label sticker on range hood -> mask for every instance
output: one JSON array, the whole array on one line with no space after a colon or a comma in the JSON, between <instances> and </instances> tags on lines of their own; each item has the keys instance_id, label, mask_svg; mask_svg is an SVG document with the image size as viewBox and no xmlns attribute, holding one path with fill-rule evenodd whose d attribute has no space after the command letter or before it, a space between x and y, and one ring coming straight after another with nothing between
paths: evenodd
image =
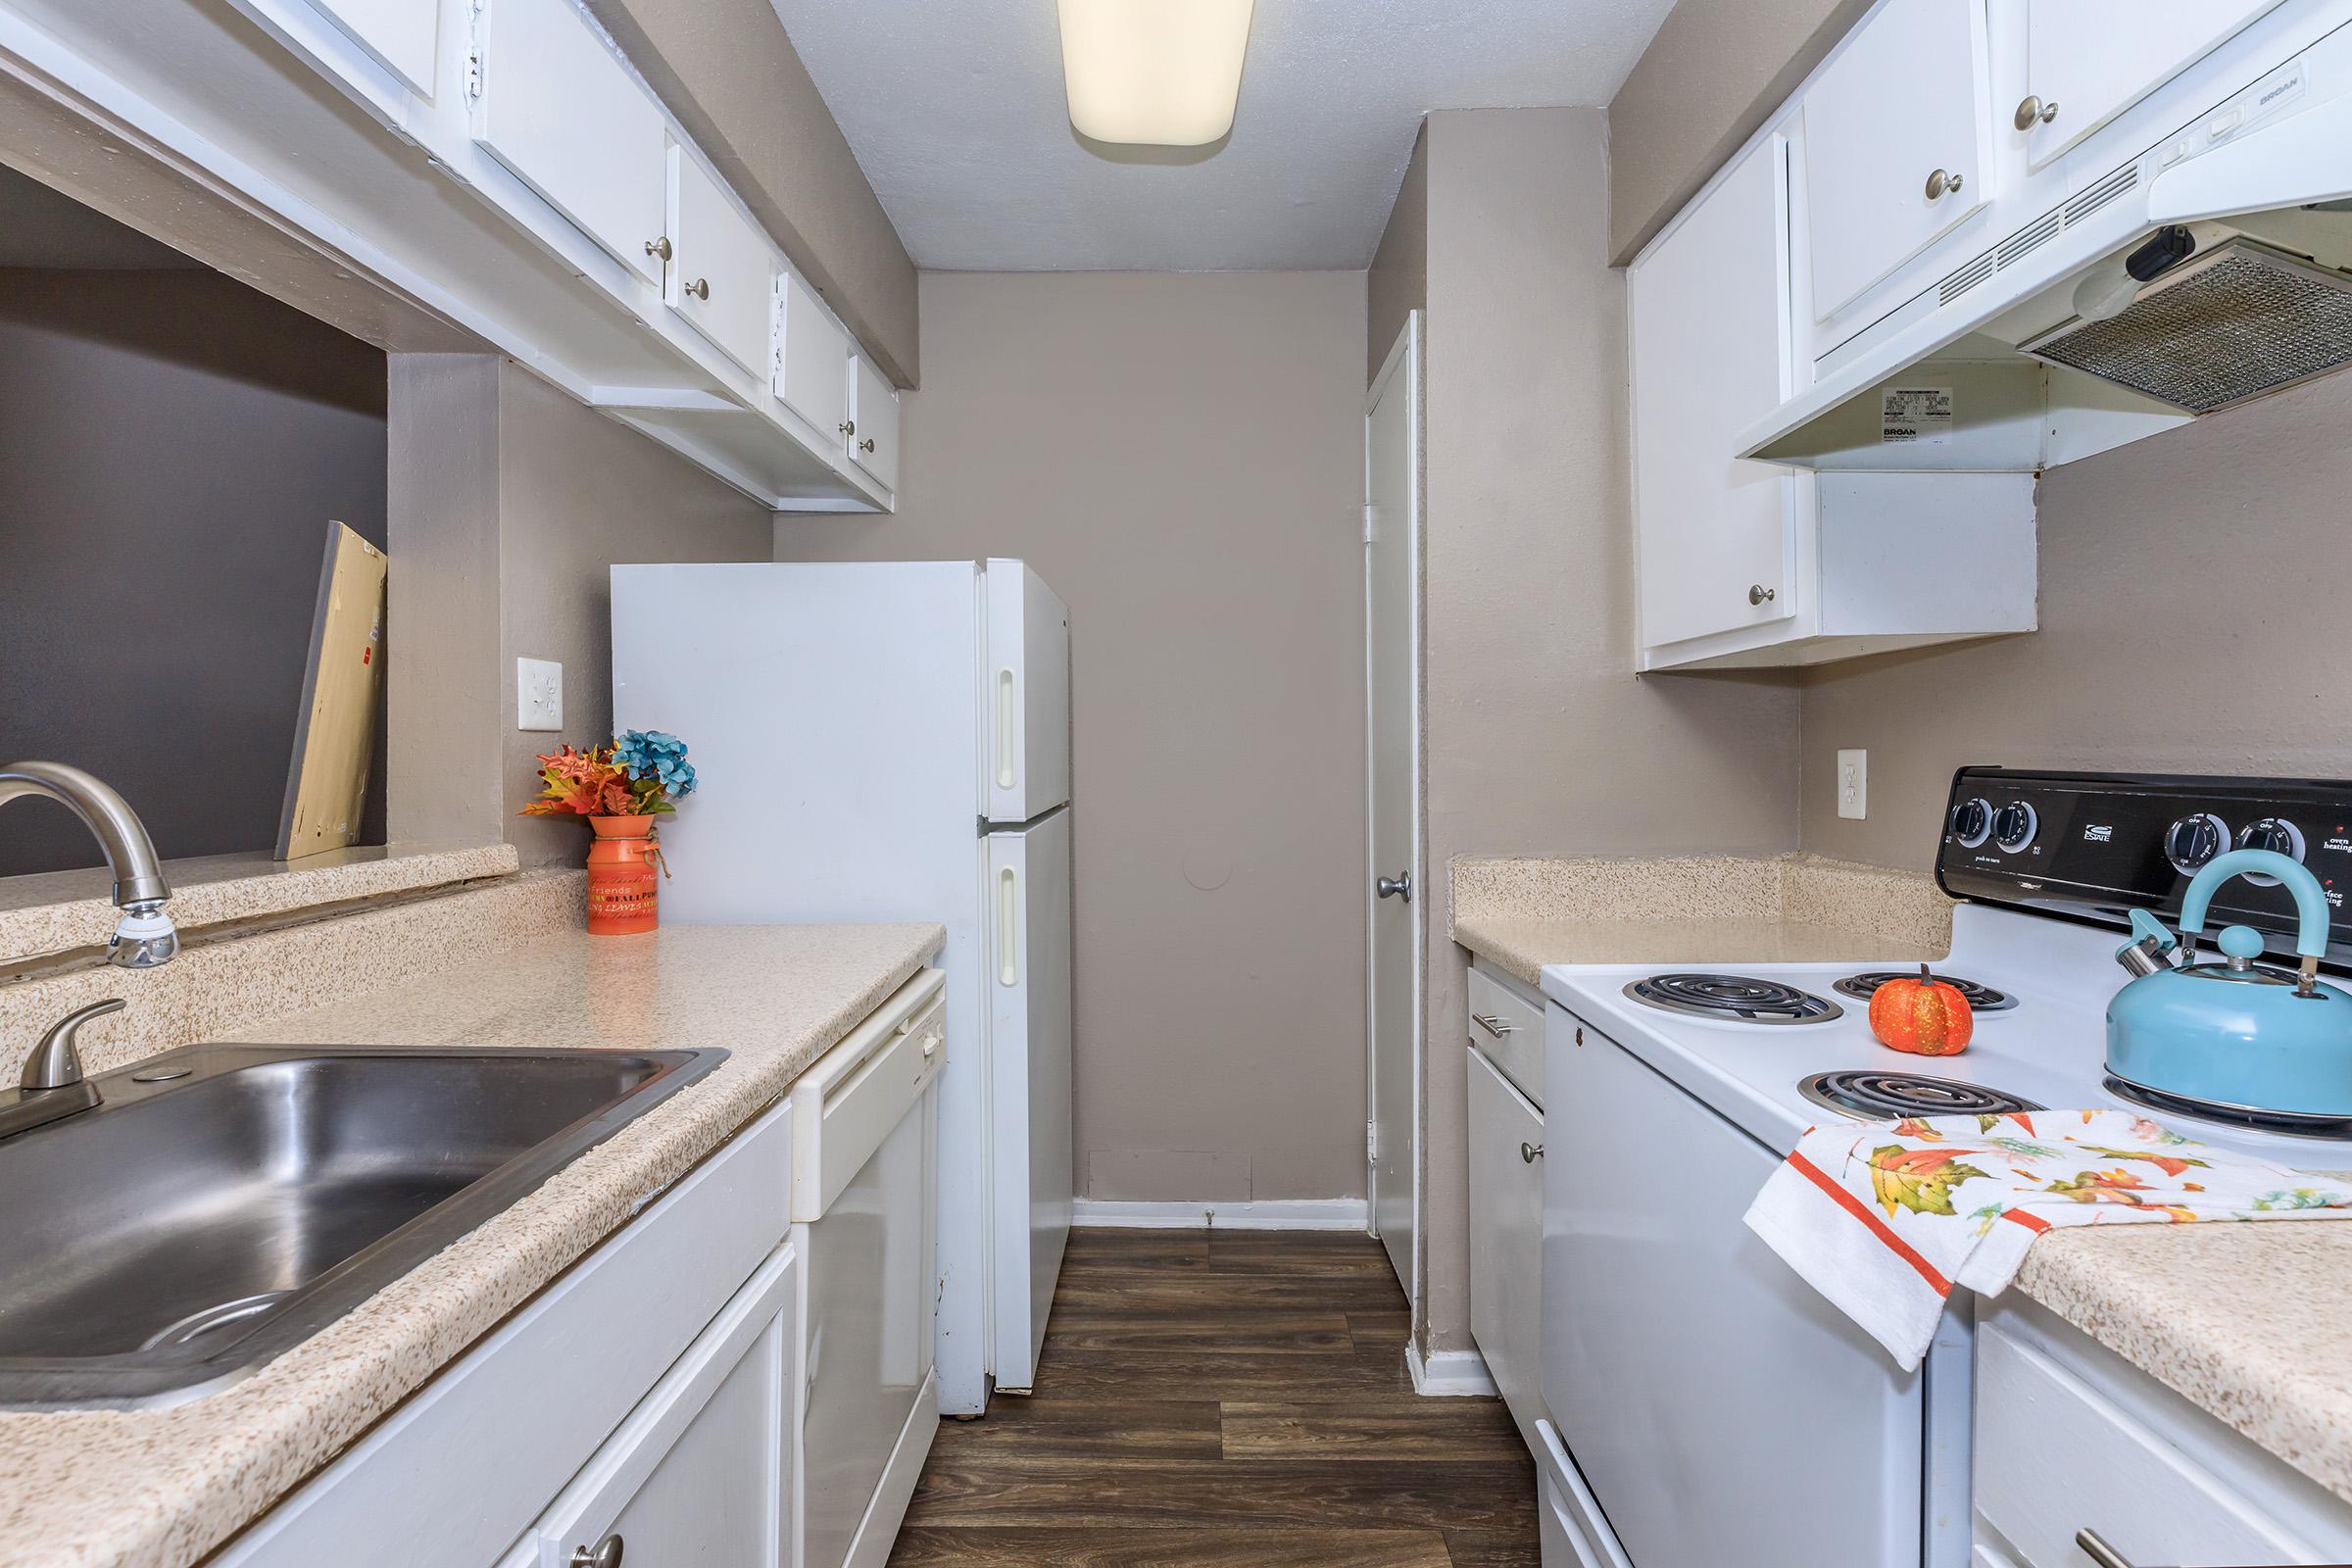
<instances>
[{"instance_id":1,"label":"label sticker on range hood","mask_svg":"<svg viewBox=\"0 0 2352 1568\"><path fill-rule=\"evenodd\" d=\"M1883 391L1879 440L1882 445L1896 444L1943 447L1951 443L1954 415L1953 389L1947 386L1889 387Z\"/></svg>"}]
</instances>

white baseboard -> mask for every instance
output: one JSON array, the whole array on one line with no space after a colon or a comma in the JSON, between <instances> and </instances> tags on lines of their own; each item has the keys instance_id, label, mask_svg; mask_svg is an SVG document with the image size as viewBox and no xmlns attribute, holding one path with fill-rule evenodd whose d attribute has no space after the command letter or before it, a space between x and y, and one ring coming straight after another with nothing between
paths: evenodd
<instances>
[{"instance_id":1,"label":"white baseboard","mask_svg":"<svg viewBox=\"0 0 2352 1568\"><path fill-rule=\"evenodd\" d=\"M1123 1201L1079 1198L1073 1200L1073 1227L1333 1231L1367 1232L1370 1225L1367 1200L1343 1199L1210 1202Z\"/></svg>"},{"instance_id":2,"label":"white baseboard","mask_svg":"<svg viewBox=\"0 0 2352 1568\"><path fill-rule=\"evenodd\" d=\"M1405 1355L1415 1392L1426 1396L1494 1396L1498 1392L1481 1355L1475 1350L1445 1350L1423 1357L1417 1344L1408 1343Z\"/></svg>"}]
</instances>

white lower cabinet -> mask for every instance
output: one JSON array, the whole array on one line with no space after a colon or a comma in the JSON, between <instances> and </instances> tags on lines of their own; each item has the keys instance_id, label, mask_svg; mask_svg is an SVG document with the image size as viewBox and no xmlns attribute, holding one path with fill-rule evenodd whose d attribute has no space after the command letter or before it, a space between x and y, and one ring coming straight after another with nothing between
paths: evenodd
<instances>
[{"instance_id":1,"label":"white lower cabinet","mask_svg":"<svg viewBox=\"0 0 2352 1568\"><path fill-rule=\"evenodd\" d=\"M1469 1050L1469 1154L1470 1317L1473 1336L1490 1373L1532 1450L1536 1447L1535 1423L1544 1416L1541 1393L1543 1141L1544 1113L1526 1099L1478 1049Z\"/></svg>"},{"instance_id":2,"label":"white lower cabinet","mask_svg":"<svg viewBox=\"0 0 2352 1568\"><path fill-rule=\"evenodd\" d=\"M2352 1562L2352 1506L2034 1302L2012 1297L1981 1309L1978 1329L1974 1469L1975 1561L1981 1568L2106 1568L2109 1562L2180 1568L2236 1568Z\"/></svg>"},{"instance_id":3,"label":"white lower cabinet","mask_svg":"<svg viewBox=\"0 0 2352 1568\"><path fill-rule=\"evenodd\" d=\"M798 1381L800 1259L794 1245L779 1250L645 1399L556 1502L503 1568L564 1568L619 1563L741 1565L783 1564L792 1509L795 1437L789 1395Z\"/></svg>"}]
</instances>

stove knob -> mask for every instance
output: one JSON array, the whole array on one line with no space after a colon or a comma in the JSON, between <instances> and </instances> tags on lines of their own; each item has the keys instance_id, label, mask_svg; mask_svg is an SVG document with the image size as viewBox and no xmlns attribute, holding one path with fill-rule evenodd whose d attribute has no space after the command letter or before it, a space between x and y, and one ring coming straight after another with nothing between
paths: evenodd
<instances>
[{"instance_id":1,"label":"stove knob","mask_svg":"<svg viewBox=\"0 0 2352 1568\"><path fill-rule=\"evenodd\" d=\"M1994 841L2000 850L2007 853L2019 853L2032 843L2038 826L2037 815L2032 805L2022 802L2012 802L2002 807L1994 815L1992 829Z\"/></svg>"},{"instance_id":2,"label":"stove knob","mask_svg":"<svg viewBox=\"0 0 2352 1568\"><path fill-rule=\"evenodd\" d=\"M2238 835L2237 843L2240 848L2262 849L2284 855L2298 862L2304 861L2306 846L2302 831L2287 819L2267 816L2251 824ZM2278 886L2278 878L2250 873L2246 880L2258 886Z\"/></svg>"},{"instance_id":3,"label":"stove knob","mask_svg":"<svg viewBox=\"0 0 2352 1568\"><path fill-rule=\"evenodd\" d=\"M1972 849L1983 845L1991 833L1992 810L1988 803L1980 797L1962 802L1952 809L1948 829L1961 846Z\"/></svg>"},{"instance_id":4,"label":"stove knob","mask_svg":"<svg viewBox=\"0 0 2352 1568\"><path fill-rule=\"evenodd\" d=\"M2172 823L2165 837L2165 851L2172 864L2181 875L2192 875L2230 844L2230 830L2224 821L2212 813L2195 813Z\"/></svg>"}]
</instances>

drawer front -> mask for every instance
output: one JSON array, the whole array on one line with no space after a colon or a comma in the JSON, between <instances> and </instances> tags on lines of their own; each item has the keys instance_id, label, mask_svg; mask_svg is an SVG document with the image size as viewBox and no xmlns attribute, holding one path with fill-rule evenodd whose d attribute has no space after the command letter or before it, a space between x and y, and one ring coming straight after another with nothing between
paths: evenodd
<instances>
[{"instance_id":1,"label":"drawer front","mask_svg":"<svg viewBox=\"0 0 2352 1568\"><path fill-rule=\"evenodd\" d=\"M1530 1002L1492 976L1474 967L1469 972L1465 1029L1469 1039L1521 1093L1540 1109L1544 1105L1544 1017L1541 1005Z\"/></svg>"},{"instance_id":2,"label":"drawer front","mask_svg":"<svg viewBox=\"0 0 2352 1568\"><path fill-rule=\"evenodd\" d=\"M816 1064L795 1087L793 1098L797 1117L792 1216L797 1223L819 1220L917 1103L946 1059L945 975L933 969L918 976Z\"/></svg>"},{"instance_id":3,"label":"drawer front","mask_svg":"<svg viewBox=\"0 0 2352 1568\"><path fill-rule=\"evenodd\" d=\"M2076 1544L2079 1531L2092 1530L2126 1560L2136 1564L2230 1565L2233 1568L2331 1561L2277 1524L2270 1510L2185 1452L2162 1428L2132 1413L2001 1321L1985 1321L1979 1330L1975 1483L1977 1510L2030 1568L2086 1568L2095 1561Z\"/></svg>"},{"instance_id":4,"label":"drawer front","mask_svg":"<svg viewBox=\"0 0 2352 1568\"><path fill-rule=\"evenodd\" d=\"M1544 1413L1541 1397L1543 1114L1475 1048L1468 1054L1470 1315L1473 1336L1492 1375L1531 1448L1536 1445L1535 1424Z\"/></svg>"}]
</instances>

